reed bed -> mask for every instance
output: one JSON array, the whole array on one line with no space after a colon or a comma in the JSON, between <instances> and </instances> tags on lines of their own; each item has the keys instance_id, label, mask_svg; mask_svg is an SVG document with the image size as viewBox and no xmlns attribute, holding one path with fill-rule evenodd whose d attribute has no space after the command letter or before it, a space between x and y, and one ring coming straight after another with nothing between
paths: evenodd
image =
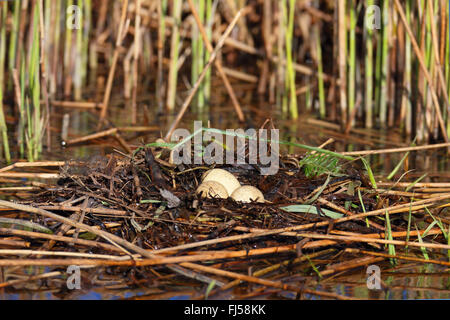
<instances>
[{"instance_id":1,"label":"reed bed","mask_svg":"<svg viewBox=\"0 0 450 320\"><path fill-rule=\"evenodd\" d=\"M192 103L192 111L206 111L211 101L212 76L217 69L241 122L250 111L242 108L227 77L253 84L253 89L260 98L276 106L276 111L288 118L297 119L300 112L307 110L320 119L338 123L346 133L351 127L401 128L407 139L415 139L418 144L441 140L448 142L450 118L449 114L450 76L449 10L445 0L425 1L311 1L214 1L210 0L174 1L135 0L123 1L75 0L2 1L0 25L0 92L1 96L0 121L3 159L25 157L29 160L37 159L44 146L50 148L50 125L52 121L53 101L101 103L98 129L106 123L112 90L121 89L125 98L131 99L129 124L136 124L144 107L138 101L140 92L155 92L155 98L150 108L159 112L177 112L181 91L193 89L223 31L240 9L244 11L212 70L207 70ZM95 97L89 92L106 78L106 87ZM10 150L10 144L19 146Z\"/></svg>"}]
</instances>

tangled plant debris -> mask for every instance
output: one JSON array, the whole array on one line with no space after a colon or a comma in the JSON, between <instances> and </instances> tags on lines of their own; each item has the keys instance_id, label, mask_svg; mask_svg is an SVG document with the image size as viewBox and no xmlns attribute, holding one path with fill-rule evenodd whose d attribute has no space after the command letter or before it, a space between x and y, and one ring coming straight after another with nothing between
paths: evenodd
<instances>
[{"instance_id":1,"label":"tangled plant debris","mask_svg":"<svg viewBox=\"0 0 450 320\"><path fill-rule=\"evenodd\" d=\"M1 207L10 209L2 211L0 248L0 266L5 267L21 265L51 267L56 271L46 281L36 280L41 285L57 288L62 296L69 294L62 280L65 265L79 265L97 267L104 274L114 275L120 288L157 288L162 285L175 295L184 289L188 280L190 288L188 295L192 298L203 298L208 287L208 296L285 296L287 292L294 292L300 298L315 296L343 299L353 298L317 288L318 281L341 272L350 272L377 262L387 265L411 261L448 267L448 217L444 215L450 196L449 192L420 192L420 184L413 186L414 192L399 191L395 184L378 184L390 189L375 189L361 168L357 168L355 163L339 161L340 174L323 173L317 176L309 176L301 166L302 159L289 156L280 157L280 168L276 175L261 175L256 165L220 165L243 185L259 188L266 201L239 202L231 198L201 197L196 191L209 167L202 165L172 165L165 148L145 147L132 156L114 155L85 162L72 162L60 167L58 184L41 186L31 201L9 202L0 200ZM260 289L241 295L228 291L242 281L261 285ZM91 270L84 284L90 288L98 286L96 273ZM0 286L21 287L12 280L5 279ZM157 298L159 290L148 294L149 298ZM119 279L119 272L125 272L126 276ZM33 224L23 224L25 220L31 220ZM248 267L254 271L248 276Z\"/></svg>"}]
</instances>

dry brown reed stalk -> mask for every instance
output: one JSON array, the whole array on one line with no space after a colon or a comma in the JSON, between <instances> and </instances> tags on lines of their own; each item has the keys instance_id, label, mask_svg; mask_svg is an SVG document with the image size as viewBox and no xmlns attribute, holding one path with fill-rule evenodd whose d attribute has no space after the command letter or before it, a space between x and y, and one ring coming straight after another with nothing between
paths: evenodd
<instances>
[{"instance_id":1,"label":"dry brown reed stalk","mask_svg":"<svg viewBox=\"0 0 450 320\"><path fill-rule=\"evenodd\" d=\"M30 243L25 241L18 240L4 239L0 239L0 246L13 247L23 248L24 247L29 247L30 245Z\"/></svg>"},{"instance_id":2,"label":"dry brown reed stalk","mask_svg":"<svg viewBox=\"0 0 450 320\"><path fill-rule=\"evenodd\" d=\"M32 178L41 179L56 179L60 178L60 175L56 173L34 173L14 172L2 172L1 174L0 172L0 177L17 178L24 178L28 179Z\"/></svg>"},{"instance_id":3,"label":"dry brown reed stalk","mask_svg":"<svg viewBox=\"0 0 450 320\"><path fill-rule=\"evenodd\" d=\"M370 155L375 154L396 153L401 152L416 151L432 149L443 148L450 147L450 143L442 143L438 144L434 144L413 147L393 148L389 149L369 150L365 150L346 152L341 152L342 155Z\"/></svg>"},{"instance_id":4,"label":"dry brown reed stalk","mask_svg":"<svg viewBox=\"0 0 450 320\"><path fill-rule=\"evenodd\" d=\"M440 130L445 142L449 142L445 125L441 113L439 100L437 95L435 86L432 84L434 83L425 63L423 55L418 45L414 35L408 23L402 6L398 0L394 0L395 2L395 6L398 12L402 22L410 38L413 48L415 52L420 65L422 71L427 81L430 90L434 108L436 113ZM450 106L447 107L450 109Z\"/></svg>"},{"instance_id":5,"label":"dry brown reed stalk","mask_svg":"<svg viewBox=\"0 0 450 320\"><path fill-rule=\"evenodd\" d=\"M37 161L35 162L17 162L8 166L1 168L0 169L0 173L3 172L8 171L15 168L19 168L40 167L57 167L65 165L67 163L64 161Z\"/></svg>"},{"instance_id":6,"label":"dry brown reed stalk","mask_svg":"<svg viewBox=\"0 0 450 320\"><path fill-rule=\"evenodd\" d=\"M88 213L101 214L106 214L110 215L123 216L127 215L127 212L123 210L117 210L105 208L85 208L84 211ZM73 212L81 212L82 208L77 206L73 206L53 205L45 205L43 206L39 206L39 208L46 210L68 211Z\"/></svg>"},{"instance_id":7,"label":"dry brown reed stalk","mask_svg":"<svg viewBox=\"0 0 450 320\"><path fill-rule=\"evenodd\" d=\"M414 183L414 188L450 188L450 183L440 182L430 183L416 182L418 183ZM410 187L412 183L413 182L380 182L376 184L378 185L376 186L383 187L396 187L403 188Z\"/></svg>"},{"instance_id":8,"label":"dry brown reed stalk","mask_svg":"<svg viewBox=\"0 0 450 320\"><path fill-rule=\"evenodd\" d=\"M95 139L102 138L107 136L111 136L115 135L118 131L118 128L113 128L106 130L102 131L92 134L78 138L73 139L66 141L65 140L65 145L68 146L72 145L89 141Z\"/></svg>"},{"instance_id":9,"label":"dry brown reed stalk","mask_svg":"<svg viewBox=\"0 0 450 320\"><path fill-rule=\"evenodd\" d=\"M112 251L118 253L122 253L124 252L113 245L96 241L81 239L75 239L71 237L61 236L38 232L21 230L6 228L0 228L0 234L7 235L13 235L22 237L26 237L34 239L44 239L62 242L72 243L85 246L96 248L100 248L108 251Z\"/></svg>"},{"instance_id":10,"label":"dry brown reed stalk","mask_svg":"<svg viewBox=\"0 0 450 320\"><path fill-rule=\"evenodd\" d=\"M391 232L392 237L395 238L399 237L403 237L412 236L417 236L418 234L422 235L426 233L428 235L437 235L442 234L442 230L440 229L432 229L428 230L421 230L415 231L417 230L411 230L409 233L406 231ZM387 236L386 235L385 233L369 234L358 234L353 232L341 231L337 230L333 230L329 232L331 233L340 235L357 236L362 236L366 238L376 238L383 239Z\"/></svg>"},{"instance_id":11,"label":"dry brown reed stalk","mask_svg":"<svg viewBox=\"0 0 450 320\"><path fill-rule=\"evenodd\" d=\"M101 109L99 121L97 126L97 130L99 130L106 116L107 110L108 109L111 92L117 63L121 46L121 44L125 34L124 30L125 21L127 13L128 5L128 0L124 0L122 4L122 9L120 21L115 46L111 67L109 71L106 88L102 104L102 109Z\"/></svg>"},{"instance_id":12,"label":"dry brown reed stalk","mask_svg":"<svg viewBox=\"0 0 450 320\"><path fill-rule=\"evenodd\" d=\"M351 248L347 248L346 247L345 252L354 253L358 253L370 255L375 256L383 257L386 259L396 259L408 261L418 262L426 264L430 263L431 264L436 264L446 266L450 266L450 262L446 261L437 260L429 259L423 259L415 257L408 256L402 255L392 255L380 252L375 252L364 250Z\"/></svg>"},{"instance_id":13,"label":"dry brown reed stalk","mask_svg":"<svg viewBox=\"0 0 450 320\"><path fill-rule=\"evenodd\" d=\"M58 101L54 100L50 103L55 107L71 108L88 109L102 109L102 104L100 103L91 102L71 101Z\"/></svg>"},{"instance_id":14,"label":"dry brown reed stalk","mask_svg":"<svg viewBox=\"0 0 450 320\"><path fill-rule=\"evenodd\" d=\"M184 102L182 106L175 119L171 125L165 137L166 142L167 140L168 142L172 134L178 125L196 93L209 68L214 61L218 53L222 47L224 43L224 41L229 35L242 14L242 9L236 15L233 20L227 28L222 36L218 42L213 52L211 53L210 58L206 65L204 66L203 70L199 76L197 81Z\"/></svg>"},{"instance_id":15,"label":"dry brown reed stalk","mask_svg":"<svg viewBox=\"0 0 450 320\"><path fill-rule=\"evenodd\" d=\"M377 257L367 256L365 257L357 258L347 261L340 263L334 264L329 266L324 270L319 273L323 276L325 276L330 275L339 272L363 266L375 264L376 263L385 260L385 258L383 257Z\"/></svg>"},{"instance_id":16,"label":"dry brown reed stalk","mask_svg":"<svg viewBox=\"0 0 450 320\"><path fill-rule=\"evenodd\" d=\"M226 76L221 63L219 60L215 60L214 63L216 67L218 72L221 77L229 96L230 96L232 102L239 119L239 121L244 122L245 118L239 103L234 92L232 87L227 77ZM204 43L206 47L210 54L213 54L214 50L209 40L204 27L196 10L192 0L188 0L189 6L193 15L202 37Z\"/></svg>"},{"instance_id":17,"label":"dry brown reed stalk","mask_svg":"<svg viewBox=\"0 0 450 320\"><path fill-rule=\"evenodd\" d=\"M92 259L96 259L118 261L128 260L132 259L128 256L121 256L101 254L85 253L78 252L56 251L35 250L21 249L0 249L0 256L5 255L5 256L9 255L20 256L31 256L36 255L41 256L55 256L72 257Z\"/></svg>"},{"instance_id":18,"label":"dry brown reed stalk","mask_svg":"<svg viewBox=\"0 0 450 320\"><path fill-rule=\"evenodd\" d=\"M42 190L42 188L38 187L0 187L0 192L11 192L30 191Z\"/></svg>"},{"instance_id":19,"label":"dry brown reed stalk","mask_svg":"<svg viewBox=\"0 0 450 320\"><path fill-rule=\"evenodd\" d=\"M136 0L136 6L135 29L135 34L133 56L133 87L132 91L131 114L131 123L136 125L137 119L137 98L138 76L138 60L140 55L141 47L141 17L140 13L142 0Z\"/></svg>"},{"instance_id":20,"label":"dry brown reed stalk","mask_svg":"<svg viewBox=\"0 0 450 320\"><path fill-rule=\"evenodd\" d=\"M222 69L225 75L241 80L251 83L258 83L258 77L255 76L247 73L232 69L226 67L222 67Z\"/></svg>"}]
</instances>

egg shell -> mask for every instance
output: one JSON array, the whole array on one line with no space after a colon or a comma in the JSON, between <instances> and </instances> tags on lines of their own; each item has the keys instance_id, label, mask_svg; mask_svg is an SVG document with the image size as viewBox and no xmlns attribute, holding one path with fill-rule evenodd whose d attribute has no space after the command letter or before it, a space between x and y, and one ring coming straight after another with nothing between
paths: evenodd
<instances>
[{"instance_id":1,"label":"egg shell","mask_svg":"<svg viewBox=\"0 0 450 320\"><path fill-rule=\"evenodd\" d=\"M235 190L241 186L239 182L235 176L229 172L223 169L211 169L204 177L203 182L210 181L216 181L220 183L224 186L228 193L228 195L231 195Z\"/></svg>"},{"instance_id":2,"label":"egg shell","mask_svg":"<svg viewBox=\"0 0 450 320\"><path fill-rule=\"evenodd\" d=\"M200 194L201 197L212 198L222 198L226 199L229 195L227 191L224 186L220 183L216 181L205 181L207 182L203 182L197 189L195 193Z\"/></svg>"},{"instance_id":3,"label":"egg shell","mask_svg":"<svg viewBox=\"0 0 450 320\"><path fill-rule=\"evenodd\" d=\"M264 196L260 190L255 187L251 186L242 186L234 191L231 195L232 199L238 202L251 203L249 202L254 201L262 203L264 202Z\"/></svg>"}]
</instances>

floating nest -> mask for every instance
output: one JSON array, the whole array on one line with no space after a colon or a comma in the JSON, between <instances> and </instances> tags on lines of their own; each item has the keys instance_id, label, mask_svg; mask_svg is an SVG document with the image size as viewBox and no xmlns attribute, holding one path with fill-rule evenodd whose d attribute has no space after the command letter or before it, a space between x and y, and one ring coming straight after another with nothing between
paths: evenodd
<instances>
[{"instance_id":1,"label":"floating nest","mask_svg":"<svg viewBox=\"0 0 450 320\"><path fill-rule=\"evenodd\" d=\"M142 148L131 156L114 154L104 158L95 158L85 162L71 162L59 168L59 178L55 184L41 186L30 194L30 199L12 202L2 201L0 237L0 248L13 250L1 250L2 285L10 292L27 288L51 290L56 297L73 298L102 288L103 298L119 296L124 292L132 292L146 298L153 299L181 296L192 299L213 298L242 298L262 297L274 299L312 298L351 299L355 294L337 294L333 287L339 276L360 275L354 287L366 282L366 267L375 264L383 268L389 268L407 263L432 264L444 270L450 265L446 256L449 221L447 215L449 193L428 187L423 193L416 185L406 191L392 183L380 183L376 189L356 163L340 163L340 174L322 174L313 177L305 175L301 156L282 156L277 174L262 176L258 165L214 165L232 173L242 184L254 186L264 193L265 203L240 203L231 199L201 198L195 192L204 173L212 167L201 165L172 165L166 148ZM20 271L21 283L7 272L13 266L48 266L51 270L26 278ZM67 269L69 265L82 266L81 290L71 290L67 286ZM383 281L379 293L389 288Z\"/></svg>"}]
</instances>

